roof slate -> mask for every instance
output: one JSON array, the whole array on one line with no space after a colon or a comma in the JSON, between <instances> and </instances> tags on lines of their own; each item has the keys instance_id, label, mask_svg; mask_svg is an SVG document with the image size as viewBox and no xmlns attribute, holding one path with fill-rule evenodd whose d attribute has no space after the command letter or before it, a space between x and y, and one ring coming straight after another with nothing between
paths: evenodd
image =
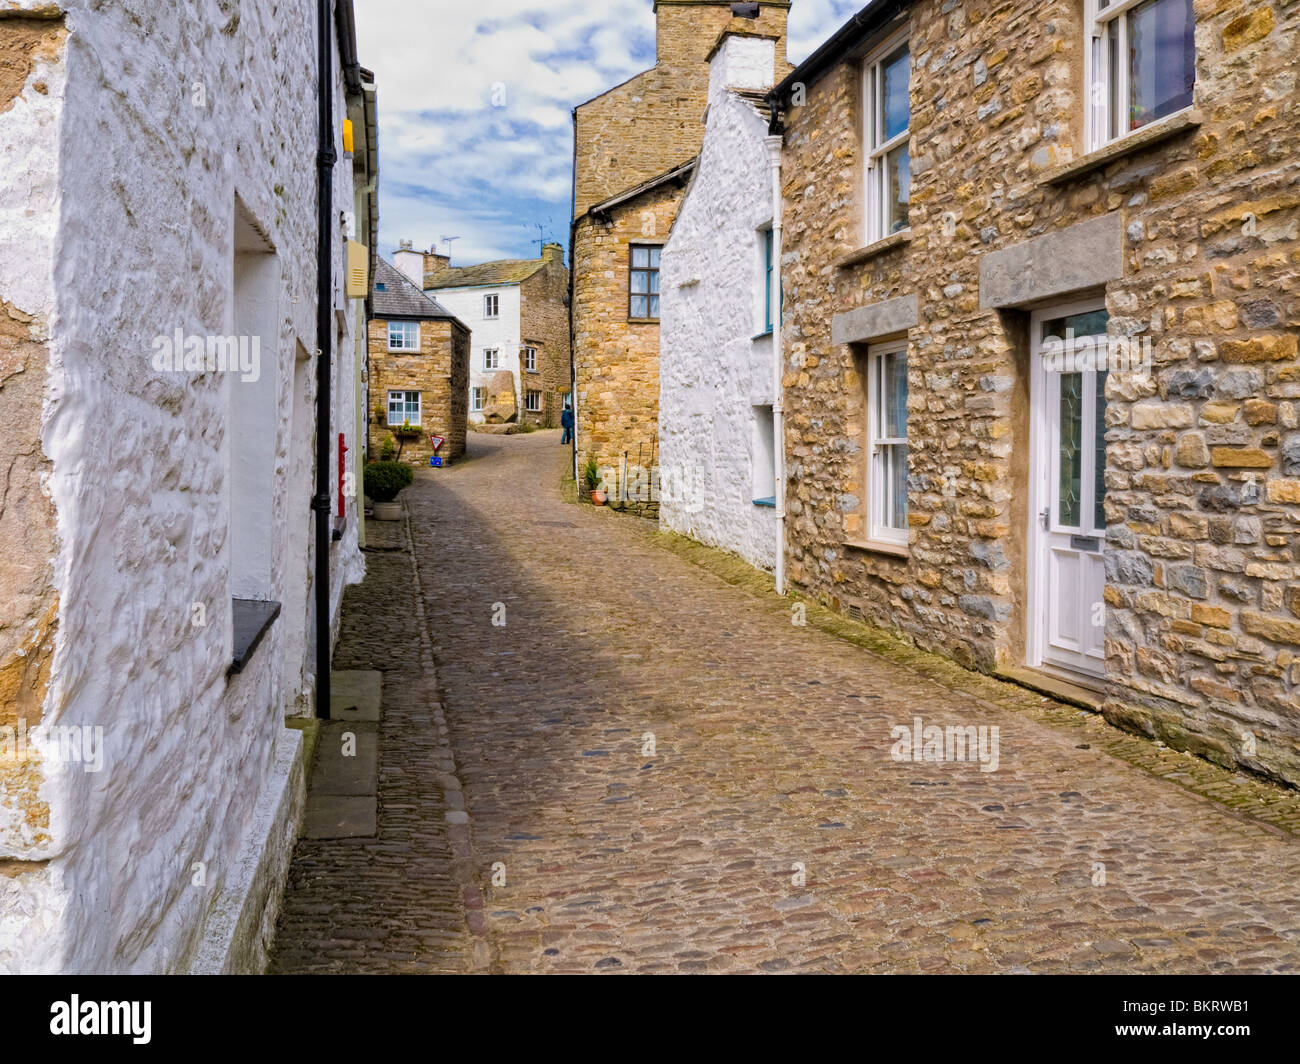
<instances>
[{"instance_id":1,"label":"roof slate","mask_svg":"<svg viewBox=\"0 0 1300 1064\"><path fill-rule=\"evenodd\" d=\"M455 315L429 296L386 260L380 259L376 267L372 295L372 313L375 318L388 318L447 319L456 321ZM382 290L377 286L384 285Z\"/></svg>"},{"instance_id":2,"label":"roof slate","mask_svg":"<svg viewBox=\"0 0 1300 1064\"><path fill-rule=\"evenodd\" d=\"M448 267L425 276L425 290L460 287L499 285L520 283L530 277L545 265L546 259L526 260L501 260L462 267Z\"/></svg>"}]
</instances>

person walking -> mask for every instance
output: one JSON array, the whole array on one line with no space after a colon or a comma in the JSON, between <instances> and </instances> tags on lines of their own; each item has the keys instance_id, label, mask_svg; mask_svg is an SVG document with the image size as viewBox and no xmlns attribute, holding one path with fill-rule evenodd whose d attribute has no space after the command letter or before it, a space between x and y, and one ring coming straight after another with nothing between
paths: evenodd
<instances>
[{"instance_id":1,"label":"person walking","mask_svg":"<svg viewBox=\"0 0 1300 1064\"><path fill-rule=\"evenodd\" d=\"M561 425L563 429L563 433L561 442L563 446L571 443L573 439L574 417L572 409L566 404L561 415Z\"/></svg>"}]
</instances>

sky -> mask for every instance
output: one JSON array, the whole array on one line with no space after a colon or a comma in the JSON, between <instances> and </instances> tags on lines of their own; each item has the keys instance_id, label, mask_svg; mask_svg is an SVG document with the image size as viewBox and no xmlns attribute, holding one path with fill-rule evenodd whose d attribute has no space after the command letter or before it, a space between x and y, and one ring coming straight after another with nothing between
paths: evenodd
<instances>
[{"instance_id":1,"label":"sky","mask_svg":"<svg viewBox=\"0 0 1300 1064\"><path fill-rule=\"evenodd\" d=\"M380 161L380 254L389 259L404 238L420 249L450 250L455 266L497 259L538 257L540 236L567 246L572 174L572 108L655 64L653 0L355 0L360 64L376 73ZM865 0L793 0L789 24L789 59L798 64L864 4Z\"/></svg>"}]
</instances>

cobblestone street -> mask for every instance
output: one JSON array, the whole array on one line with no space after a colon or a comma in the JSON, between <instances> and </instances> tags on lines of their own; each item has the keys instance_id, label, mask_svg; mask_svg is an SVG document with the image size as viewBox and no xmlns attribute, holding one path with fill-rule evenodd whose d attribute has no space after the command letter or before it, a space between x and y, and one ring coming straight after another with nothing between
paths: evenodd
<instances>
[{"instance_id":1,"label":"cobblestone street","mask_svg":"<svg viewBox=\"0 0 1300 1064\"><path fill-rule=\"evenodd\" d=\"M278 971L737 972L1300 972L1300 849L1296 837L1115 758L1072 731L958 692L817 628L792 625L789 605L757 598L663 548L646 522L563 502L559 486L569 452L550 431L517 437L471 436L471 460L418 478L406 496L437 677L421 666L405 553L370 551L367 585L351 592L337 667L386 669L380 761L378 839L299 842L281 920ZM999 727L1000 765L894 762L891 727L924 723ZM456 769L436 755L434 704L445 714ZM460 798L470 817L464 862L453 859Z\"/></svg>"}]
</instances>

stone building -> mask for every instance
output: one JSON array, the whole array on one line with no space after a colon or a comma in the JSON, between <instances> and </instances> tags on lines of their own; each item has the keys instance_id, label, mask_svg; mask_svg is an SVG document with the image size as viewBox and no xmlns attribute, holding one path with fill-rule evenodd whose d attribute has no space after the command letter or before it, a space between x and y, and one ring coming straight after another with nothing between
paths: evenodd
<instances>
[{"instance_id":1,"label":"stone building","mask_svg":"<svg viewBox=\"0 0 1300 1064\"><path fill-rule=\"evenodd\" d=\"M764 99L774 82L774 41L759 37L727 35L712 58L705 136L699 160L661 257L660 391L658 407L661 526L736 553L757 567L774 569L777 555L776 383L781 377L774 350L774 328L779 306L779 274L773 257L774 172L782 140L769 136Z\"/></svg>"},{"instance_id":2,"label":"stone building","mask_svg":"<svg viewBox=\"0 0 1300 1064\"><path fill-rule=\"evenodd\" d=\"M573 296L572 314L577 468L593 457L612 481L623 475L624 462L644 466L627 478L651 486L658 442L659 356L660 333L659 260L702 143L711 57L726 31L771 40L778 78L790 70L786 58L787 2L760 2L755 19L735 16L732 4L691 0L656 0L656 66L574 109L575 165L571 248Z\"/></svg>"},{"instance_id":3,"label":"stone building","mask_svg":"<svg viewBox=\"0 0 1300 1064\"><path fill-rule=\"evenodd\" d=\"M0 972L201 972L257 970L263 963L304 798L303 736L285 717L313 709L317 684L314 599L320 575L329 577L329 632L336 632L343 586L362 577L357 508L339 461L356 445L356 318L361 303L345 284L346 212L353 208L356 160L344 160L346 112L366 86L355 56L351 0L339 1L330 30L335 167L327 173L338 220L321 235L318 223L318 110L316 5L306 0L270 5L101 4L92 0L9 0L0 7L0 467L6 471L0 509L0 813ZM318 357L317 238L332 249L331 342ZM313 501L334 525L327 567L316 568ZM328 442L330 495L317 499L317 434ZM331 408L318 411L317 372L330 382Z\"/></svg>"},{"instance_id":4,"label":"stone building","mask_svg":"<svg viewBox=\"0 0 1300 1064\"><path fill-rule=\"evenodd\" d=\"M426 467L433 452L431 436L442 436L445 441L436 453L448 462L464 455L466 444L471 331L444 306L429 297L394 267L381 259L374 277L369 328L368 374L371 405L369 452L372 457L380 457L387 439L400 446L401 460ZM397 433L408 425L415 433L414 438L402 440Z\"/></svg>"},{"instance_id":5,"label":"stone building","mask_svg":"<svg viewBox=\"0 0 1300 1064\"><path fill-rule=\"evenodd\" d=\"M395 255L395 264L412 279L422 278L423 288L473 330L474 340L469 372L470 419L473 423L521 421L545 427L556 427L570 390L568 295L568 276L561 244L547 243L539 259L494 261L463 267L451 267L449 256L403 249Z\"/></svg>"},{"instance_id":6,"label":"stone building","mask_svg":"<svg viewBox=\"0 0 1300 1064\"><path fill-rule=\"evenodd\" d=\"M784 81L774 96L785 121L783 279L789 576L796 587L964 663L1100 703L1108 718L1213 759L1300 783L1300 372L1296 359L1300 311L1300 102L1294 58L1300 50L1300 8L1279 2L1091 4L1043 0L978 9L944 0L870 4Z\"/></svg>"}]
</instances>

